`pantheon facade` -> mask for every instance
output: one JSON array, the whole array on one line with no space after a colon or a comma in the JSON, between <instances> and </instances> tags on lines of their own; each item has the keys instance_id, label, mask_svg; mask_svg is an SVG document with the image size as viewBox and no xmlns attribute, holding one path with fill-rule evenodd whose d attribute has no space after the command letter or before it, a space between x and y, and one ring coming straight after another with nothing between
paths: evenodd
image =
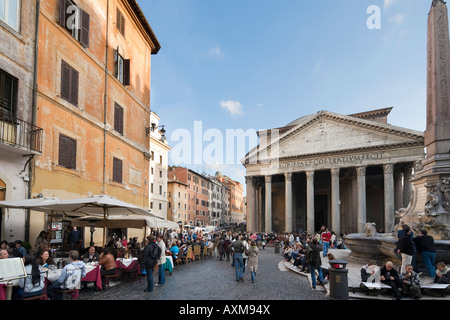
<instances>
[{"instance_id":1,"label":"pantheon facade","mask_svg":"<svg viewBox=\"0 0 450 320\"><path fill-rule=\"evenodd\" d=\"M390 232L394 224L396 210L408 207L413 191L414 168L421 163L425 156L423 132L388 125L388 116L393 108L386 108L347 116L326 111L302 117L281 128L265 130L258 132L260 143L246 155L242 162L246 168L247 200L247 231L254 232L280 233L306 231L312 234L324 225L337 234L352 233L363 233L367 222L375 223L378 231Z\"/></svg>"}]
</instances>

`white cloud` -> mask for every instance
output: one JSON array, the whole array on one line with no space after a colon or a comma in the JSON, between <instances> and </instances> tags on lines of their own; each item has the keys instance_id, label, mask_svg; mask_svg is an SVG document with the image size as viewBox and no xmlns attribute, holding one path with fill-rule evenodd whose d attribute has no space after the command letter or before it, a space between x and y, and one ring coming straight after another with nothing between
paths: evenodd
<instances>
[{"instance_id":1,"label":"white cloud","mask_svg":"<svg viewBox=\"0 0 450 320\"><path fill-rule=\"evenodd\" d=\"M398 25L402 24L404 22L405 16L404 14L398 14L394 16L389 18L389 21L391 21L397 24Z\"/></svg>"},{"instance_id":2,"label":"white cloud","mask_svg":"<svg viewBox=\"0 0 450 320\"><path fill-rule=\"evenodd\" d=\"M225 55L221 50L219 46L220 45L217 45L209 49L208 54L210 57L215 58L221 58L225 56Z\"/></svg>"},{"instance_id":3,"label":"white cloud","mask_svg":"<svg viewBox=\"0 0 450 320\"><path fill-rule=\"evenodd\" d=\"M320 57L320 58L316 60L316 63L314 67L314 73L317 73L321 71L323 67L324 64L323 57Z\"/></svg>"},{"instance_id":4,"label":"white cloud","mask_svg":"<svg viewBox=\"0 0 450 320\"><path fill-rule=\"evenodd\" d=\"M384 0L384 8L388 8L390 6L394 3L398 1L396 0Z\"/></svg>"},{"instance_id":5,"label":"white cloud","mask_svg":"<svg viewBox=\"0 0 450 320\"><path fill-rule=\"evenodd\" d=\"M241 115L243 114L243 108L240 102L236 101L232 101L230 100L226 101L222 100L220 103L220 105L222 108L227 110L232 115L236 115L234 114Z\"/></svg>"}]
</instances>

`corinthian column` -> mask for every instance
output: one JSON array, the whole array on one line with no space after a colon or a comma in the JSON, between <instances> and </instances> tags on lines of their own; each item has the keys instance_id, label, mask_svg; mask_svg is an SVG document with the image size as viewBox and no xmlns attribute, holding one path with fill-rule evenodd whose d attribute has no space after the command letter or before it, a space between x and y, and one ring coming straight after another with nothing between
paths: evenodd
<instances>
[{"instance_id":1,"label":"corinthian column","mask_svg":"<svg viewBox=\"0 0 450 320\"><path fill-rule=\"evenodd\" d=\"M285 207L286 211L285 220L285 232L293 232L293 228L292 224L293 218L292 197L292 173L286 173L285 176Z\"/></svg>"},{"instance_id":2,"label":"corinthian column","mask_svg":"<svg viewBox=\"0 0 450 320\"><path fill-rule=\"evenodd\" d=\"M307 182L307 232L310 234L314 234L315 230L315 220L314 213L315 215L314 196L314 171L308 171L310 172L306 172Z\"/></svg>"},{"instance_id":3,"label":"corinthian column","mask_svg":"<svg viewBox=\"0 0 450 320\"><path fill-rule=\"evenodd\" d=\"M254 228L255 212L255 200L254 196L255 196L253 181L254 177L246 177L247 193L247 231L250 232L255 232Z\"/></svg>"},{"instance_id":4,"label":"corinthian column","mask_svg":"<svg viewBox=\"0 0 450 320\"><path fill-rule=\"evenodd\" d=\"M339 188L340 184L339 173L340 175L340 169L338 168L333 168L335 169L331 169L331 174L332 190L331 194L332 200L331 198L332 206L332 231L339 235L340 233L340 192Z\"/></svg>"},{"instance_id":5,"label":"corinthian column","mask_svg":"<svg viewBox=\"0 0 450 320\"><path fill-rule=\"evenodd\" d=\"M385 211L385 232L390 232L393 225L393 221L395 213L395 209L394 186L394 179L393 174L394 164L387 164L383 166L384 172L384 191L385 197L384 195L385 207L384 205Z\"/></svg>"},{"instance_id":6,"label":"corinthian column","mask_svg":"<svg viewBox=\"0 0 450 320\"><path fill-rule=\"evenodd\" d=\"M265 179L265 187L266 191L265 200L265 208L266 212L265 217L266 221L265 222L265 232L268 233L272 233L272 176L266 176Z\"/></svg>"},{"instance_id":7,"label":"corinthian column","mask_svg":"<svg viewBox=\"0 0 450 320\"><path fill-rule=\"evenodd\" d=\"M363 233L365 228L365 224L367 223L366 202L366 167L356 167L357 177L358 200L358 233Z\"/></svg>"}]
</instances>

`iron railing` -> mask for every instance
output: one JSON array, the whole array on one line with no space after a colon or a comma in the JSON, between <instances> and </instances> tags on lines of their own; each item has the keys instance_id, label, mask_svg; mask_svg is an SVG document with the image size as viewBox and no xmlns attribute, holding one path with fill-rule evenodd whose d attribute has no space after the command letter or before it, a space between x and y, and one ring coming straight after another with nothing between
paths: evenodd
<instances>
[{"instance_id":1,"label":"iron railing","mask_svg":"<svg viewBox=\"0 0 450 320\"><path fill-rule=\"evenodd\" d=\"M0 112L0 144L5 144L20 148L30 152L42 153L42 141L43 129L3 112Z\"/></svg>"}]
</instances>

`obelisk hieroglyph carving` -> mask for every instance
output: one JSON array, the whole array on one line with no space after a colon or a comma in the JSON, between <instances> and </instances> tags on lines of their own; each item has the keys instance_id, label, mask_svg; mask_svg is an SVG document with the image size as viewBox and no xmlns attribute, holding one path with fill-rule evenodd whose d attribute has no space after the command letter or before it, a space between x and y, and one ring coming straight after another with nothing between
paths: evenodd
<instances>
[{"instance_id":1,"label":"obelisk hieroglyph carving","mask_svg":"<svg viewBox=\"0 0 450 320\"><path fill-rule=\"evenodd\" d=\"M427 149L427 160L424 164L424 169L422 173L426 175L440 173L450 173L450 45L448 19L448 12L446 4L443 0L433 0L428 19L428 54L427 77L427 127L425 133L425 145Z\"/></svg>"}]
</instances>

